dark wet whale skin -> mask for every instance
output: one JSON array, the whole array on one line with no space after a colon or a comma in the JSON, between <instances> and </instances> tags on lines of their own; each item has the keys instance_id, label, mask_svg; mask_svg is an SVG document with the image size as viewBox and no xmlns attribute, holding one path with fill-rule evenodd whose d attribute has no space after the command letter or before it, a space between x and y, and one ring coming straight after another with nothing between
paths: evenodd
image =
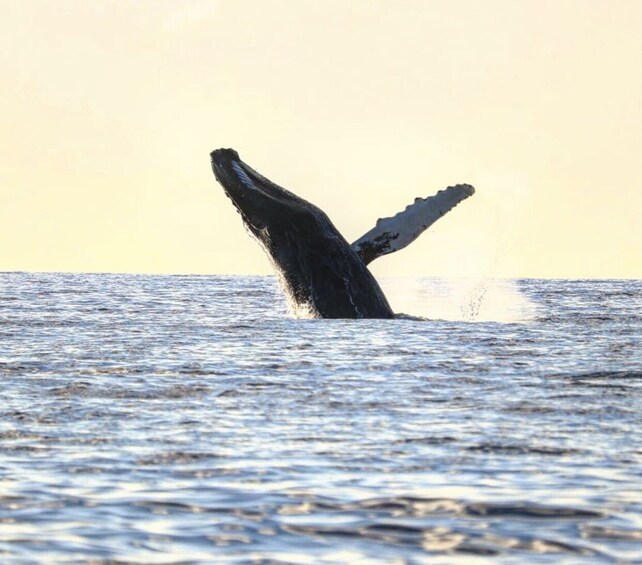
<instances>
[{"instance_id":1,"label":"dark wet whale skin","mask_svg":"<svg viewBox=\"0 0 642 565\"><path fill-rule=\"evenodd\" d=\"M308 310L312 316L323 318L393 318L394 314L381 288L362 260L338 231L324 212L310 203L271 182L240 160L237 152L232 149L218 149L211 153L212 168L216 178L241 215L246 227L256 238L271 258L289 297L297 306Z\"/></svg>"}]
</instances>

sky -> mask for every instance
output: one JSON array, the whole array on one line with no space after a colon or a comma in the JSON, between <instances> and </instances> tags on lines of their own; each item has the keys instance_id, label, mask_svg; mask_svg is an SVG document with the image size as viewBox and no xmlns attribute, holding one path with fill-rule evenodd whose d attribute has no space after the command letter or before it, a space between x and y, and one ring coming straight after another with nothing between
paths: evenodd
<instances>
[{"instance_id":1,"label":"sky","mask_svg":"<svg viewBox=\"0 0 642 565\"><path fill-rule=\"evenodd\" d=\"M269 274L273 269L257 244L248 237L235 210L212 175L208 152L219 147L235 147L242 159L269 178L323 208L349 242L371 229L378 217L395 214L414 200L456 183L473 183L477 191L402 252L379 259L370 266L376 275L471 277L642 278L642 3L638 0L449 0L136 0L0 0L0 243L0 271Z\"/></svg>"}]
</instances>

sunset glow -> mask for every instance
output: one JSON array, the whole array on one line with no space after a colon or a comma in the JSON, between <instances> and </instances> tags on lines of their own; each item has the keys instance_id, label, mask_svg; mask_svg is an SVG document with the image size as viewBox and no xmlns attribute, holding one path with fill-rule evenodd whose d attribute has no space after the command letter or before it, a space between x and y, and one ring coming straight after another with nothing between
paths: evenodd
<instances>
[{"instance_id":1,"label":"sunset glow","mask_svg":"<svg viewBox=\"0 0 642 565\"><path fill-rule=\"evenodd\" d=\"M407 249L372 265L376 275L501 277L642 278L641 178L642 132L642 3L636 0L608 3L600 0L451 2L402 1L194 1L142 0L137 2L0 0L0 68L4 86L1 97L0 239L4 242L0 270L174 273L272 273L269 261L245 233L241 222L211 173L208 152L218 147L234 147L245 161L276 182L322 207L350 242L371 228L378 217L394 214L418 197L457 183L472 183L478 191Z\"/></svg>"}]
</instances>

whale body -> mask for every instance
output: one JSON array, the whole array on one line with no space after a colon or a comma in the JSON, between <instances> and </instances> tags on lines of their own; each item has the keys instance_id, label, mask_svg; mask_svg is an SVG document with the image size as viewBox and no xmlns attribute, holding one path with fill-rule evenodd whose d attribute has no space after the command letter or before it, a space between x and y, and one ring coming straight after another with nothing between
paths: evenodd
<instances>
[{"instance_id":1,"label":"whale body","mask_svg":"<svg viewBox=\"0 0 642 565\"><path fill-rule=\"evenodd\" d=\"M241 161L235 150L219 149L211 153L212 166L215 176L241 215L245 225L271 258L283 287L294 308L313 317L328 318L393 318L394 314L381 288L362 260L343 237L324 212L312 204L271 182Z\"/></svg>"},{"instance_id":2,"label":"whale body","mask_svg":"<svg viewBox=\"0 0 642 565\"><path fill-rule=\"evenodd\" d=\"M468 185L458 185L447 189L430 198L420 199L395 216L378 221L375 227L351 245L345 239L321 209L270 181L241 160L234 149L217 149L210 154L214 175L240 214L246 228L263 248L270 258L292 309L309 317L326 318L393 318L394 314L382 290L366 265L378 257L405 247L430 225L460 201L473 193L474 189Z\"/></svg>"}]
</instances>

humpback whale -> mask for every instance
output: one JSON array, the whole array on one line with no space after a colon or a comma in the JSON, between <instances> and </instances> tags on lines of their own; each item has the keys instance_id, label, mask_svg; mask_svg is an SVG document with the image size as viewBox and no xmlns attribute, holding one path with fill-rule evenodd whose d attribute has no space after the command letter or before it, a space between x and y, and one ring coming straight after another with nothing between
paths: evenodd
<instances>
[{"instance_id":1,"label":"humpback whale","mask_svg":"<svg viewBox=\"0 0 642 565\"><path fill-rule=\"evenodd\" d=\"M293 310L318 318L393 318L394 314L380 286L366 265L380 256L400 250L416 239L423 231L462 200L475 193L471 185L458 185L448 188L429 198L420 198L401 212L389 218L379 219L374 227L351 245L345 239L321 209L270 181L241 160L234 149L217 149L210 154L214 175L240 214L246 228L263 248L271 260Z\"/></svg>"}]
</instances>

